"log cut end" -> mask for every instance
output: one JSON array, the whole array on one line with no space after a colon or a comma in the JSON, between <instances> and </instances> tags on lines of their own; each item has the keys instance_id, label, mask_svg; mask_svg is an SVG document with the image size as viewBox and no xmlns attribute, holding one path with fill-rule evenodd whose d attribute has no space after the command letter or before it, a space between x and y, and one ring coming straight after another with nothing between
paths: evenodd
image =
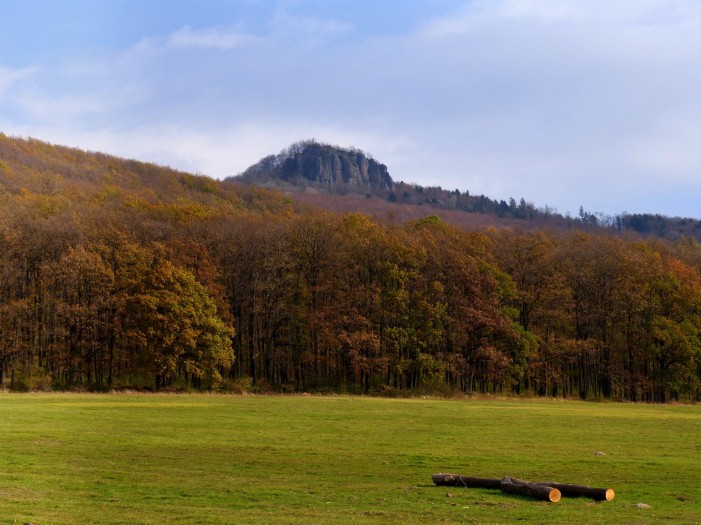
<instances>
[{"instance_id":1,"label":"log cut end","mask_svg":"<svg viewBox=\"0 0 701 525\"><path fill-rule=\"evenodd\" d=\"M605 499L606 501L610 501L614 499L615 495L614 491L611 489L606 489L605 495Z\"/></svg>"},{"instance_id":2,"label":"log cut end","mask_svg":"<svg viewBox=\"0 0 701 525\"><path fill-rule=\"evenodd\" d=\"M548 500L551 502L556 503L560 501L561 497L561 492L557 489L553 488L548 495Z\"/></svg>"}]
</instances>

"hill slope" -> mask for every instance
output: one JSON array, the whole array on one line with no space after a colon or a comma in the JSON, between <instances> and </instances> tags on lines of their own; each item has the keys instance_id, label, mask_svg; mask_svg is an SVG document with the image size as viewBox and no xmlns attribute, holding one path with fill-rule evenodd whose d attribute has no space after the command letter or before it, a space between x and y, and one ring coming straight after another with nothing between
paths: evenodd
<instances>
[{"instance_id":1,"label":"hill slope","mask_svg":"<svg viewBox=\"0 0 701 525\"><path fill-rule=\"evenodd\" d=\"M231 207L236 208L251 207L278 209L290 203L279 195L242 186L222 185L219 181L205 176L195 175L148 163L120 158L97 152L88 152L73 148L55 145L38 140L13 138L0 133L0 192L9 196L25 194L40 195L58 201L66 198L73 202L98 204L106 201L174 205L187 203L210 207Z\"/></svg>"}]
</instances>

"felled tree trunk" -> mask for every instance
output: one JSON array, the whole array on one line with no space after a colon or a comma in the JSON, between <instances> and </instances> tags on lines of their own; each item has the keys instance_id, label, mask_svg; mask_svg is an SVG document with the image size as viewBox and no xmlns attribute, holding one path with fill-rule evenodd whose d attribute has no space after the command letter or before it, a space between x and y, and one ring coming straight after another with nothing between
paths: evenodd
<instances>
[{"instance_id":1,"label":"felled tree trunk","mask_svg":"<svg viewBox=\"0 0 701 525\"><path fill-rule=\"evenodd\" d=\"M500 487L503 492L527 496L532 498L557 503L561 498L561 493L558 489L548 486L535 483L530 483L520 480L517 484L511 477L504 477L500 483Z\"/></svg>"},{"instance_id":2,"label":"felled tree trunk","mask_svg":"<svg viewBox=\"0 0 701 525\"><path fill-rule=\"evenodd\" d=\"M563 484L552 482L537 482L536 484L552 487L558 489L563 497L587 497L599 501L610 501L614 499L615 493L612 489L606 488L597 488L579 485L567 484ZM521 480L515 480L513 477L512 480L527 483L529 483Z\"/></svg>"},{"instance_id":3,"label":"felled tree trunk","mask_svg":"<svg viewBox=\"0 0 701 525\"><path fill-rule=\"evenodd\" d=\"M447 486L473 488L500 489L501 480L499 479L481 478L471 477L454 474L441 474L434 474L432 477L434 484L441 486Z\"/></svg>"},{"instance_id":4,"label":"felled tree trunk","mask_svg":"<svg viewBox=\"0 0 701 525\"><path fill-rule=\"evenodd\" d=\"M523 495L547 501L557 502L562 497L587 497L599 501L612 501L616 495L612 489L604 488L595 488L581 485L563 484L552 482L530 482L508 476L502 479L480 478L444 473L432 475L433 483L440 486L475 488L499 489L504 492Z\"/></svg>"}]
</instances>

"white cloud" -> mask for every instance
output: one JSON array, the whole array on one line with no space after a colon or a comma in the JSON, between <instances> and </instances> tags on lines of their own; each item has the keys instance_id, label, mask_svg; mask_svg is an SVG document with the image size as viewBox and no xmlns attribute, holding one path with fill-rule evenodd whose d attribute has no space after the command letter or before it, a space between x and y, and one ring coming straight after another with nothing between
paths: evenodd
<instances>
[{"instance_id":1,"label":"white cloud","mask_svg":"<svg viewBox=\"0 0 701 525\"><path fill-rule=\"evenodd\" d=\"M581 17L584 13L580 3L573 0L476 0L472 2L468 2L460 9L446 16L440 16L427 23L423 34L434 39L448 36L473 33L486 25L491 25L502 19L531 19L543 21L550 21Z\"/></svg>"},{"instance_id":2,"label":"white cloud","mask_svg":"<svg viewBox=\"0 0 701 525\"><path fill-rule=\"evenodd\" d=\"M502 17L552 19L559 19L576 18L582 16L583 12L580 2L568 0L504 0L501 2L495 2L495 11L497 15ZM484 10L490 4L483 2L479 3Z\"/></svg>"},{"instance_id":3,"label":"white cloud","mask_svg":"<svg viewBox=\"0 0 701 525\"><path fill-rule=\"evenodd\" d=\"M451 169L448 184L478 192L506 191L541 204L545 202L561 209L573 209L572 202L597 210L597 203L610 213L636 207L625 201L632 194L630 188L661 195L660 188L669 183L697 187L692 175L701 172L698 143L701 108L696 95L701 89L701 74L695 66L701 47L701 3L682 1L643 0L599 1L554 1L497 0L468 3L453 14L430 20L419 34L430 55L441 58L434 78L436 85L458 87L449 98L454 117L443 116L434 132L443 124L443 136L459 136L465 143L462 151L449 140L439 146L450 159L442 164ZM675 202L659 202L660 208L673 207ZM445 97L436 97L435 108L444 103ZM418 62L416 68L425 72L425 64ZM457 173L465 165L463 177Z\"/></svg>"},{"instance_id":4,"label":"white cloud","mask_svg":"<svg viewBox=\"0 0 701 525\"><path fill-rule=\"evenodd\" d=\"M0 96L1 96L19 82L30 77L39 71L39 68L35 67L28 67L17 69L11 69L0 66Z\"/></svg>"},{"instance_id":5,"label":"white cloud","mask_svg":"<svg viewBox=\"0 0 701 525\"><path fill-rule=\"evenodd\" d=\"M684 184L698 184L701 167L701 150L699 146L701 134L701 125L699 120L680 115L668 115L655 130L647 129L631 138L629 142L625 143L621 152L627 162L641 174L665 173L665 183ZM701 116L701 112L698 107L694 112L697 118Z\"/></svg>"},{"instance_id":6,"label":"white cloud","mask_svg":"<svg viewBox=\"0 0 701 525\"><path fill-rule=\"evenodd\" d=\"M186 26L169 35L166 40L166 47L173 49L183 49L192 48L229 50L251 41L252 37L237 31L228 30L221 28L206 28L199 30L193 30L188 26Z\"/></svg>"},{"instance_id":7,"label":"white cloud","mask_svg":"<svg viewBox=\"0 0 701 525\"><path fill-rule=\"evenodd\" d=\"M349 34L353 29L353 25L337 21L337 20L306 16L295 16L285 9L279 9L269 24L275 37L290 37L304 40L310 42L318 43L334 39Z\"/></svg>"},{"instance_id":8,"label":"white cloud","mask_svg":"<svg viewBox=\"0 0 701 525\"><path fill-rule=\"evenodd\" d=\"M701 3L692 0L503 0L476 0L472 2L466 2L462 8L446 16L437 17L429 22L424 29L426 35L435 38L471 33L487 25L498 24L502 21L521 20L525 23L538 22L548 24L562 22L593 24L603 27L615 25L664 25L693 23L696 27L701 19ZM596 35L594 31L589 35L592 40L596 40Z\"/></svg>"},{"instance_id":9,"label":"white cloud","mask_svg":"<svg viewBox=\"0 0 701 525\"><path fill-rule=\"evenodd\" d=\"M194 28L187 25L169 34L147 37L138 42L133 49L138 53L146 55L158 55L163 53L190 49L211 50L230 50L252 44L292 39L298 43L313 44L320 44L349 34L353 29L353 25L330 19L305 16L296 16L282 8L277 10L267 25L267 33L254 34L243 29L243 25Z\"/></svg>"},{"instance_id":10,"label":"white cloud","mask_svg":"<svg viewBox=\"0 0 701 525\"><path fill-rule=\"evenodd\" d=\"M203 51L212 50L218 50L227 51L241 47L256 41L256 37L246 33L239 27L209 27L194 29L189 26L185 26L169 34L152 36L144 38L135 44L130 50L131 54L146 58L150 57L155 58L169 52L176 52L191 49L195 49Z\"/></svg>"},{"instance_id":11,"label":"white cloud","mask_svg":"<svg viewBox=\"0 0 701 525\"><path fill-rule=\"evenodd\" d=\"M59 94L48 93L45 86L36 86L16 96L16 108L22 111L24 118L35 122L62 123L71 123L78 126L82 119L93 118L97 115L112 115L131 108L139 101L144 100L144 94L137 86L117 86L111 89L107 87L100 87L82 92L75 92L69 91Z\"/></svg>"}]
</instances>

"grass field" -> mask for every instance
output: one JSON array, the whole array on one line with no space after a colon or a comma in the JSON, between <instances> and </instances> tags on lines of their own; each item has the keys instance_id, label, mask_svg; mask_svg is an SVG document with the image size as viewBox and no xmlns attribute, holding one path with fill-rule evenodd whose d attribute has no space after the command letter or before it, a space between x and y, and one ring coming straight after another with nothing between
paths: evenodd
<instances>
[{"instance_id":1,"label":"grass field","mask_svg":"<svg viewBox=\"0 0 701 525\"><path fill-rule=\"evenodd\" d=\"M279 524L396 523L616 523L701 523L701 406L667 406L519 400L399 400L341 397L244 397L209 395L154 395L0 394L0 523L70 524L135 523L164 524L274 523ZM433 486L430 476L441 471L484 477L516 476L520 478L606 486L617 491L614 502L597 503L584 499L564 499L554 505L483 489L447 489ZM647 503L653 508L637 509L635 503Z\"/></svg>"}]
</instances>

